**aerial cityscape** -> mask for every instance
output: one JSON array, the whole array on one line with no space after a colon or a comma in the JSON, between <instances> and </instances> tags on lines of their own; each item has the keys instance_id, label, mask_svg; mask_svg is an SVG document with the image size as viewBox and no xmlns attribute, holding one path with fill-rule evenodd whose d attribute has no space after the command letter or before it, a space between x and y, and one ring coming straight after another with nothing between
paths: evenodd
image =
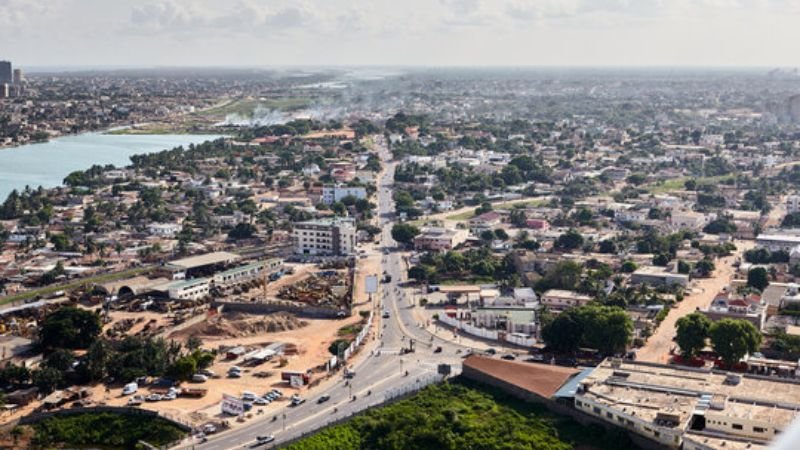
<instances>
[{"instance_id":1,"label":"aerial cityscape","mask_svg":"<svg viewBox=\"0 0 800 450\"><path fill-rule=\"evenodd\" d=\"M408 7L339 2L237 2L230 10L209 1L99 2L95 0L7 1L0 10L0 86L0 448L200 449L283 448L291 449L800 450L800 70L785 58L795 31L782 30L800 10L780 0L625 2L474 0L410 1ZM717 19L701 32L691 14ZM92 32L73 33L62 24L72 21ZM408 41L397 38L399 20L407 24ZM538 40L547 31L553 46Z\"/></svg>"}]
</instances>

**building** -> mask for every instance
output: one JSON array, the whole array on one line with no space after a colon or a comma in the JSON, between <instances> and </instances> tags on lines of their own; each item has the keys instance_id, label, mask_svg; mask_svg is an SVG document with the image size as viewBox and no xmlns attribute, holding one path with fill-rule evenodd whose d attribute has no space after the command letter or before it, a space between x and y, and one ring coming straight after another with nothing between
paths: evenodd
<instances>
[{"instance_id":1,"label":"building","mask_svg":"<svg viewBox=\"0 0 800 450\"><path fill-rule=\"evenodd\" d=\"M714 372L709 370L607 359L580 381L574 399L575 408L593 417L649 439L669 448L700 449L704 450L757 449L767 444L793 422L800 407L800 390L791 380Z\"/></svg>"},{"instance_id":2,"label":"building","mask_svg":"<svg viewBox=\"0 0 800 450\"><path fill-rule=\"evenodd\" d=\"M9 98L11 93L10 89L10 85L7 83L0 83L0 98Z\"/></svg>"},{"instance_id":3,"label":"building","mask_svg":"<svg viewBox=\"0 0 800 450\"><path fill-rule=\"evenodd\" d=\"M648 284L657 286L664 285L669 286L674 285L687 286L689 281L689 277L688 275L669 272L661 267L651 266L643 267L632 273L630 280L631 284Z\"/></svg>"},{"instance_id":4,"label":"building","mask_svg":"<svg viewBox=\"0 0 800 450\"><path fill-rule=\"evenodd\" d=\"M706 215L702 213L691 211L673 211L669 219L668 218L670 224L673 229L683 229L697 231L701 230L708 222Z\"/></svg>"},{"instance_id":5,"label":"building","mask_svg":"<svg viewBox=\"0 0 800 450\"><path fill-rule=\"evenodd\" d=\"M766 321L766 308L762 301L761 297L757 295L749 295L744 297L733 294L729 292L721 292L715 297L710 306L706 309L700 311L714 322L725 318L746 320L751 323L759 330L763 329Z\"/></svg>"},{"instance_id":6,"label":"building","mask_svg":"<svg viewBox=\"0 0 800 450\"><path fill-rule=\"evenodd\" d=\"M542 231L546 232L551 228L548 221L544 219L527 219L525 222L526 227L530 229Z\"/></svg>"},{"instance_id":7,"label":"building","mask_svg":"<svg viewBox=\"0 0 800 450\"><path fill-rule=\"evenodd\" d=\"M346 197L352 196L357 199L367 199L367 193L365 188L361 186L355 187L350 187L342 185L329 185L322 188L322 203L329 205L340 201Z\"/></svg>"},{"instance_id":8,"label":"building","mask_svg":"<svg viewBox=\"0 0 800 450\"><path fill-rule=\"evenodd\" d=\"M543 305L554 311L562 311L570 308L583 306L589 303L592 299L591 297L572 291L555 289L551 289L542 294L540 301Z\"/></svg>"},{"instance_id":9,"label":"building","mask_svg":"<svg viewBox=\"0 0 800 450\"><path fill-rule=\"evenodd\" d=\"M265 261L261 261L226 270L215 274L212 279L215 286L226 287L233 286L260 278L264 276L270 276L280 271L283 267L283 260L279 258L274 258Z\"/></svg>"},{"instance_id":10,"label":"building","mask_svg":"<svg viewBox=\"0 0 800 450\"><path fill-rule=\"evenodd\" d=\"M24 83L24 78L23 73L21 69L14 69L13 72L13 84L16 86L20 86Z\"/></svg>"},{"instance_id":11,"label":"building","mask_svg":"<svg viewBox=\"0 0 800 450\"><path fill-rule=\"evenodd\" d=\"M355 220L351 218L331 218L295 223L292 235L296 254L327 256L345 256L354 254L356 230Z\"/></svg>"},{"instance_id":12,"label":"building","mask_svg":"<svg viewBox=\"0 0 800 450\"><path fill-rule=\"evenodd\" d=\"M789 195L786 199L786 209L787 213L791 214L793 213L800 212L800 195Z\"/></svg>"},{"instance_id":13,"label":"building","mask_svg":"<svg viewBox=\"0 0 800 450\"><path fill-rule=\"evenodd\" d=\"M420 234L414 238L414 248L418 251L444 251L451 250L467 240L468 234L467 230L455 230L436 227L424 228Z\"/></svg>"},{"instance_id":14,"label":"building","mask_svg":"<svg viewBox=\"0 0 800 450\"><path fill-rule=\"evenodd\" d=\"M473 218L469 220L469 227L472 232L477 235L484 231L491 230L501 223L502 216L498 213L493 211L490 211Z\"/></svg>"},{"instance_id":15,"label":"building","mask_svg":"<svg viewBox=\"0 0 800 450\"><path fill-rule=\"evenodd\" d=\"M796 235L782 234L759 234L756 239L756 246L766 248L773 252L781 250L789 252L800 244L800 236Z\"/></svg>"},{"instance_id":16,"label":"building","mask_svg":"<svg viewBox=\"0 0 800 450\"><path fill-rule=\"evenodd\" d=\"M11 62L7 61L0 61L0 85L5 84L9 84L9 85L13 83L13 75L12 66Z\"/></svg>"},{"instance_id":17,"label":"building","mask_svg":"<svg viewBox=\"0 0 800 450\"><path fill-rule=\"evenodd\" d=\"M481 328L504 331L510 333L517 333L528 337L536 334L537 330L536 317L536 309L521 307L512 308L507 307L503 308L477 308L472 314L474 325Z\"/></svg>"},{"instance_id":18,"label":"building","mask_svg":"<svg viewBox=\"0 0 800 450\"><path fill-rule=\"evenodd\" d=\"M148 231L150 235L168 238L171 238L177 235L182 229L182 225L174 223L153 223L148 226Z\"/></svg>"},{"instance_id":19,"label":"building","mask_svg":"<svg viewBox=\"0 0 800 450\"><path fill-rule=\"evenodd\" d=\"M169 284L168 289L169 298L179 300L196 300L207 296L210 292L210 278L197 278L197 279L177 281Z\"/></svg>"}]
</instances>

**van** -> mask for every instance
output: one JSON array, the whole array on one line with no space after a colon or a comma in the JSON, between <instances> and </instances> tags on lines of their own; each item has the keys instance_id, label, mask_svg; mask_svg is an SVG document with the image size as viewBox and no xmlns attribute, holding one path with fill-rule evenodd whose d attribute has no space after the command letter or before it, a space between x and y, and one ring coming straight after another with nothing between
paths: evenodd
<instances>
[{"instance_id":1,"label":"van","mask_svg":"<svg viewBox=\"0 0 800 450\"><path fill-rule=\"evenodd\" d=\"M138 390L138 384L136 383L129 383L124 386L122 391L122 395L130 395L136 393Z\"/></svg>"}]
</instances>

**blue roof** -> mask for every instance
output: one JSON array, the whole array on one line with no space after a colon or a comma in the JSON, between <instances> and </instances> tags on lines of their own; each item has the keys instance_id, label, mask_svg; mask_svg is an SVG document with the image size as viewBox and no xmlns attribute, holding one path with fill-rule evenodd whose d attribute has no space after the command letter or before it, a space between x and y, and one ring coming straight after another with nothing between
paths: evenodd
<instances>
[{"instance_id":1,"label":"blue roof","mask_svg":"<svg viewBox=\"0 0 800 450\"><path fill-rule=\"evenodd\" d=\"M579 373L573 377L569 380L554 394L553 398L574 398L577 391L578 386L580 382L593 372L594 368L585 368Z\"/></svg>"}]
</instances>

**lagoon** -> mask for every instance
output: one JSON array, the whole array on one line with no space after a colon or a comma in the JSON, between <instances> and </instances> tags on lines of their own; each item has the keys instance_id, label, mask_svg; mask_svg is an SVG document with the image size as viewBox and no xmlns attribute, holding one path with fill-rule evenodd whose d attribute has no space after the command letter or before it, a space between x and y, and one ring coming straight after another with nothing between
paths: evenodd
<instances>
[{"instance_id":1,"label":"lagoon","mask_svg":"<svg viewBox=\"0 0 800 450\"><path fill-rule=\"evenodd\" d=\"M51 188L61 186L64 178L73 171L87 169L95 164L102 165L112 164L118 167L130 165L130 155L156 152L183 145L196 144L219 138L219 135L116 135L93 133L58 138L45 143L31 144L0 150L0 202L4 201L8 194L14 189L21 190L28 186L34 189L40 186Z\"/></svg>"}]
</instances>

